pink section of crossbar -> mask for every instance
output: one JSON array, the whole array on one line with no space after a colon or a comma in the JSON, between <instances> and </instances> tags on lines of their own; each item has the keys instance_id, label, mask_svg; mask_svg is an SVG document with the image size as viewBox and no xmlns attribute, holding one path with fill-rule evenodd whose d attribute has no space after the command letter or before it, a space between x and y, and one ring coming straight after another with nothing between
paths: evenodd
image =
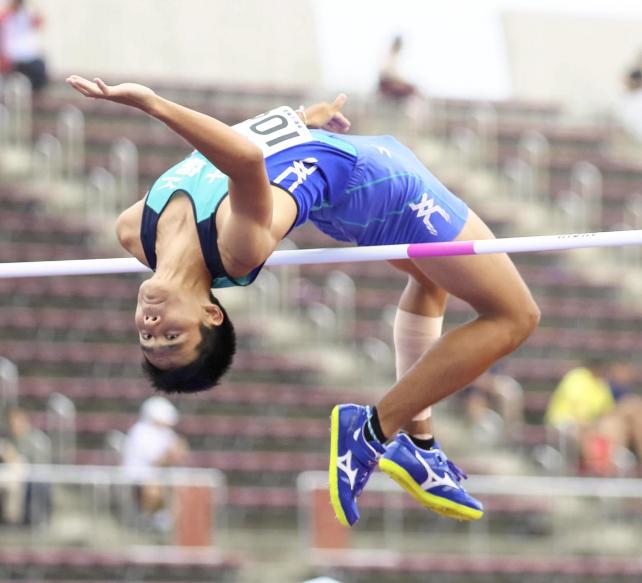
<instances>
[{"instance_id":1,"label":"pink section of crossbar","mask_svg":"<svg viewBox=\"0 0 642 583\"><path fill-rule=\"evenodd\" d=\"M460 255L475 255L474 241L453 241L451 242L424 243L414 244L409 244L407 252L409 258L415 258L438 257Z\"/></svg>"}]
</instances>

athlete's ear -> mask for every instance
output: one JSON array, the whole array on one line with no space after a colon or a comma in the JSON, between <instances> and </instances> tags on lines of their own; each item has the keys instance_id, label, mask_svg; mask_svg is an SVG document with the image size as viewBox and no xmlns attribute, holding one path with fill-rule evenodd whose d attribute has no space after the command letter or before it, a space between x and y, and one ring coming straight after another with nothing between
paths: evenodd
<instances>
[{"instance_id":1,"label":"athlete's ear","mask_svg":"<svg viewBox=\"0 0 642 583\"><path fill-rule=\"evenodd\" d=\"M225 317L222 310L218 305L214 304L207 304L203 306L206 312L206 319L208 324L215 326L220 326L223 322Z\"/></svg>"}]
</instances>

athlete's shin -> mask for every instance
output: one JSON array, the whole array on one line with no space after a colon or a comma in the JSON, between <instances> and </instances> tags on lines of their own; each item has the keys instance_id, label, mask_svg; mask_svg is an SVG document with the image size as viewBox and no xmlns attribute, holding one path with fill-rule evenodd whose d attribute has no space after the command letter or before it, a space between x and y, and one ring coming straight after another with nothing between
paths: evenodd
<instances>
[{"instance_id":1,"label":"athlete's shin","mask_svg":"<svg viewBox=\"0 0 642 583\"><path fill-rule=\"evenodd\" d=\"M510 329L512 325L505 317L481 316L476 319L447 333L430 349L417 362L391 389L376 405L382 429L386 435L392 435L408 424L418 412L438 402L468 385L500 358L511 352L515 347Z\"/></svg>"},{"instance_id":2,"label":"athlete's shin","mask_svg":"<svg viewBox=\"0 0 642 583\"><path fill-rule=\"evenodd\" d=\"M396 374L397 380L401 378L441 336L443 324L443 316L435 317L416 314L397 308L393 329L396 361ZM431 408L427 407L415 415L410 423L404 427L408 433L421 439L427 439L432 436Z\"/></svg>"}]
</instances>

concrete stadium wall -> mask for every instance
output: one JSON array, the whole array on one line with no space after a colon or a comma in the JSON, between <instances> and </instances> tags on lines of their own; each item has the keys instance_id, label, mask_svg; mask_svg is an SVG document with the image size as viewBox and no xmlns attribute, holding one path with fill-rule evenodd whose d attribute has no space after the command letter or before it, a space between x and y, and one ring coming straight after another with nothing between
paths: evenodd
<instances>
[{"instance_id":1,"label":"concrete stadium wall","mask_svg":"<svg viewBox=\"0 0 642 583\"><path fill-rule=\"evenodd\" d=\"M572 106L589 109L612 106L623 91L622 77L642 50L642 20L588 17L573 15L526 12L504 13L502 20L506 39L510 72L515 97L562 101Z\"/></svg>"},{"instance_id":2,"label":"concrete stadium wall","mask_svg":"<svg viewBox=\"0 0 642 583\"><path fill-rule=\"evenodd\" d=\"M310 0L279 0L275 2L260 0L35 0L31 3L42 11L46 19L43 41L52 71L63 74L72 73L109 76L113 81L158 78L180 79L197 83L219 82L232 84L279 85L295 88L318 86L321 73L317 39Z\"/></svg>"}]
</instances>

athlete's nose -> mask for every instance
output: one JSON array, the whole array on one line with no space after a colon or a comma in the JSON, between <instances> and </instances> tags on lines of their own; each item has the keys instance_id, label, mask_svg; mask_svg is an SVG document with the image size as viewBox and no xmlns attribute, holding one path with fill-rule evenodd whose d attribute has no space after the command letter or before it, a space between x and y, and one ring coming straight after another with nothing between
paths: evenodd
<instances>
[{"instance_id":1,"label":"athlete's nose","mask_svg":"<svg viewBox=\"0 0 642 583\"><path fill-rule=\"evenodd\" d=\"M144 318L144 323L147 325L153 325L157 324L160 320L160 316L156 315L145 315Z\"/></svg>"}]
</instances>

